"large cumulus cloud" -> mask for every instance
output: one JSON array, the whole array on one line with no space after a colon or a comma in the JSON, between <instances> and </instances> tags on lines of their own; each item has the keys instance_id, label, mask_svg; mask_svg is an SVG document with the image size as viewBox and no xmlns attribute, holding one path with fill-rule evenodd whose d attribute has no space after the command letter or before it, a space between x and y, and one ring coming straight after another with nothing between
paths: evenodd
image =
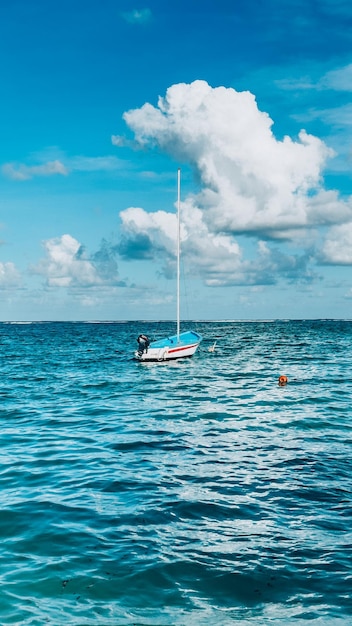
<instances>
[{"instance_id":1,"label":"large cumulus cloud","mask_svg":"<svg viewBox=\"0 0 352 626\"><path fill-rule=\"evenodd\" d=\"M200 191L187 197L182 204L183 246L193 261L192 268L210 284L259 283L270 282L275 268L284 275L287 267L299 279L309 280L314 274L309 266L312 260L312 241L320 229L349 222L352 218L351 202L342 200L337 192L324 190L323 173L327 160L334 154L321 139L301 130L296 140L286 136L281 140L276 139L272 129L273 123L268 114L259 110L254 95L223 87L213 88L203 81L196 81L190 84L174 84L159 101L157 106L147 103L140 108L126 112L123 118L134 133L137 144L146 148L156 147L180 162L191 166L200 185ZM124 234L122 249L126 255L143 254L150 258L157 254L164 259L164 270L166 274L170 267L170 241L173 237L169 218L162 210L149 215L141 208L131 208L121 213ZM254 238L258 242L256 258L251 260L245 258L238 239L243 236ZM274 240L280 245L281 240L291 241L296 250L291 255L277 249L261 245Z\"/></svg>"},{"instance_id":2,"label":"large cumulus cloud","mask_svg":"<svg viewBox=\"0 0 352 626\"><path fill-rule=\"evenodd\" d=\"M147 103L139 109L125 113L124 118L135 134L137 141L145 146L156 144L163 150L176 158L190 163L196 172L202 184L202 190L193 200L195 205L201 208L211 231L239 232L248 231L280 231L315 224L328 218L324 210L325 192L320 186L323 167L332 151L318 138L301 131L296 141L286 136L283 140L277 140L272 131L273 122L266 113L259 111L254 96L248 92L239 92L224 87L212 88L204 81L197 81L191 84L178 84L169 88L164 99L160 97L157 108ZM350 210L349 206L338 207L344 218ZM321 216L317 210L317 194L322 207Z\"/></svg>"}]
</instances>

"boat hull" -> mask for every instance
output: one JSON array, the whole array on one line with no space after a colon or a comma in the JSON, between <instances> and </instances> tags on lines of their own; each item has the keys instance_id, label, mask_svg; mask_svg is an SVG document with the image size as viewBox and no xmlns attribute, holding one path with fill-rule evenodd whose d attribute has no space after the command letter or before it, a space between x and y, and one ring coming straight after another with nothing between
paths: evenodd
<instances>
[{"instance_id":1,"label":"boat hull","mask_svg":"<svg viewBox=\"0 0 352 626\"><path fill-rule=\"evenodd\" d=\"M157 362L168 361L177 359L190 357L194 355L203 337L198 333L194 331L188 331L183 333L181 333L178 338L177 335L171 336L151 343L147 349L142 352L137 350L134 355L135 359L142 362L151 361Z\"/></svg>"}]
</instances>

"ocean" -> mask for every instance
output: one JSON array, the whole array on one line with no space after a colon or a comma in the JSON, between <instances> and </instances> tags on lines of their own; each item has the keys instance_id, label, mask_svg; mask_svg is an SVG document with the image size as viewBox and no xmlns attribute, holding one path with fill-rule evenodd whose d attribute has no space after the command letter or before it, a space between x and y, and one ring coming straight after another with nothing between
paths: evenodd
<instances>
[{"instance_id":1,"label":"ocean","mask_svg":"<svg viewBox=\"0 0 352 626\"><path fill-rule=\"evenodd\" d=\"M0 323L1 368L0 495L0 625L161 626L295 625L314 624L327 626L352 624L352 369L352 322L339 320L269 321L197 322L192 326L205 337L195 357L170 363L139 363L132 359L137 337L142 332L154 338L175 332L175 324L146 322L94 323ZM280 374L288 377L287 386L277 385Z\"/></svg>"}]
</instances>

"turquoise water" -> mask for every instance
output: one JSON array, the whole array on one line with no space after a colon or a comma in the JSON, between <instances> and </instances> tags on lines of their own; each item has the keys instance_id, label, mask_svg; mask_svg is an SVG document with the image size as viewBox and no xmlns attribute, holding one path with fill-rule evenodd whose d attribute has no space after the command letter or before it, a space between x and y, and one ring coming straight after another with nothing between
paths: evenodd
<instances>
[{"instance_id":1,"label":"turquoise water","mask_svg":"<svg viewBox=\"0 0 352 626\"><path fill-rule=\"evenodd\" d=\"M0 623L30 626L47 624L183 626L245 624L352 624L352 464L351 441L352 405L352 322L336 321L200 323L195 327L205 338L194 358L165 364L143 364L131 360L138 334L170 334L175 325L143 323L60 323L0 324L1 366L0 496ZM288 375L288 386L278 387L278 375ZM216 339L215 352L207 351Z\"/></svg>"}]
</instances>

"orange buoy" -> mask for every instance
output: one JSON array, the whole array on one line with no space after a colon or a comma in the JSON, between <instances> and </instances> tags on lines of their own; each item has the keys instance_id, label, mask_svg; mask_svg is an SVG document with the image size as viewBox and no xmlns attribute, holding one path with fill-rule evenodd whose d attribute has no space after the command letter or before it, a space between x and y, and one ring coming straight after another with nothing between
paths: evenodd
<instances>
[{"instance_id":1,"label":"orange buoy","mask_svg":"<svg viewBox=\"0 0 352 626\"><path fill-rule=\"evenodd\" d=\"M279 376L279 383L278 381L279 386L283 386L287 384L288 380L288 379L286 375L283 375Z\"/></svg>"}]
</instances>

